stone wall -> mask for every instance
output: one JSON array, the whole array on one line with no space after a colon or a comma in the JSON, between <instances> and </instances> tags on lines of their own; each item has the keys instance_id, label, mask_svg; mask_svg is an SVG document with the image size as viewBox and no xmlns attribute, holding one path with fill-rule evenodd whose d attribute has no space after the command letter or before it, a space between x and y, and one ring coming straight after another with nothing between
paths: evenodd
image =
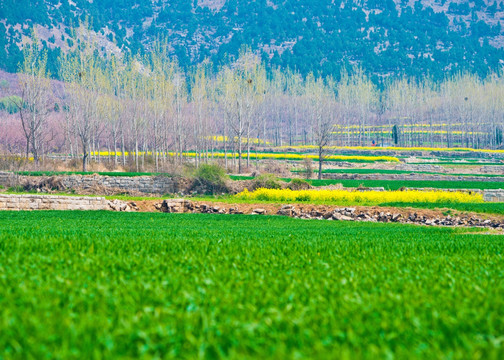
<instances>
[{"instance_id":1,"label":"stone wall","mask_svg":"<svg viewBox=\"0 0 504 360\"><path fill-rule=\"evenodd\" d=\"M14 195L0 194L0 210L111 210L108 199L107 201L104 197L78 197L64 196L42 195L34 195L30 194L24 195Z\"/></svg>"},{"instance_id":2,"label":"stone wall","mask_svg":"<svg viewBox=\"0 0 504 360\"><path fill-rule=\"evenodd\" d=\"M504 167L501 165L486 165L480 167L480 171L481 173L498 174L504 174Z\"/></svg>"},{"instance_id":3,"label":"stone wall","mask_svg":"<svg viewBox=\"0 0 504 360\"><path fill-rule=\"evenodd\" d=\"M184 189L184 183L183 178L163 176L138 176L134 177L114 176L86 175L63 175L59 176L55 176L55 180L65 189L88 189L103 188L128 191L137 191L145 193L153 193L157 194L176 193ZM18 185L22 186L28 183L34 184L48 178L46 177L22 176L7 172L0 172L0 185L7 187Z\"/></svg>"},{"instance_id":4,"label":"stone wall","mask_svg":"<svg viewBox=\"0 0 504 360\"><path fill-rule=\"evenodd\" d=\"M489 190L484 190L483 195L484 201L491 202L504 202L504 190L502 189L493 189Z\"/></svg>"},{"instance_id":5,"label":"stone wall","mask_svg":"<svg viewBox=\"0 0 504 360\"><path fill-rule=\"evenodd\" d=\"M1 172L0 170L0 185L6 187L14 186L17 182L18 177L16 174L9 172Z\"/></svg>"},{"instance_id":6,"label":"stone wall","mask_svg":"<svg viewBox=\"0 0 504 360\"><path fill-rule=\"evenodd\" d=\"M176 178L165 176L145 176L127 177L101 176L97 175L93 176L68 175L61 178L62 184L68 189L88 189L96 187L102 187L114 189L119 189L127 191L137 191L145 193L155 193L159 194L174 193L179 191L179 183Z\"/></svg>"},{"instance_id":7,"label":"stone wall","mask_svg":"<svg viewBox=\"0 0 504 360\"><path fill-rule=\"evenodd\" d=\"M504 154L502 153L479 152L469 151L465 152L461 151L433 151L425 153L437 157L452 158L456 159L461 158L471 158L492 159L504 159ZM407 154L407 152L404 153Z\"/></svg>"},{"instance_id":8,"label":"stone wall","mask_svg":"<svg viewBox=\"0 0 504 360\"><path fill-rule=\"evenodd\" d=\"M438 172L445 173L449 170L448 169L440 165L428 164L417 164L401 163L397 165L396 165L394 169L394 170L409 171L415 171Z\"/></svg>"}]
</instances>

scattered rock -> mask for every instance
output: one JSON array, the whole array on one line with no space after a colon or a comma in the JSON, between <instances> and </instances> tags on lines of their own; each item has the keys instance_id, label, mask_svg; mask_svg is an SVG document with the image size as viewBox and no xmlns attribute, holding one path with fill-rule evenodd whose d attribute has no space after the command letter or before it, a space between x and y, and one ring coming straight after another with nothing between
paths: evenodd
<instances>
[{"instance_id":1,"label":"scattered rock","mask_svg":"<svg viewBox=\"0 0 504 360\"><path fill-rule=\"evenodd\" d=\"M186 212L192 209L192 202L188 200L184 199L165 199L167 200L163 200L161 207L161 211L169 213L181 213Z\"/></svg>"},{"instance_id":2,"label":"scattered rock","mask_svg":"<svg viewBox=\"0 0 504 360\"><path fill-rule=\"evenodd\" d=\"M278 215L289 216L293 216L295 212L295 207L292 205L284 205L279 209L277 213Z\"/></svg>"},{"instance_id":3,"label":"scattered rock","mask_svg":"<svg viewBox=\"0 0 504 360\"><path fill-rule=\"evenodd\" d=\"M337 212L334 212L332 216L333 220L350 221L354 220L353 218L349 216L343 215Z\"/></svg>"},{"instance_id":4,"label":"scattered rock","mask_svg":"<svg viewBox=\"0 0 504 360\"><path fill-rule=\"evenodd\" d=\"M256 208L258 209L254 209L252 212L252 214L255 214L262 215L266 214L267 211L266 210L261 208Z\"/></svg>"},{"instance_id":5,"label":"scattered rock","mask_svg":"<svg viewBox=\"0 0 504 360\"><path fill-rule=\"evenodd\" d=\"M332 220L333 213L331 212L326 212L323 216L323 218L327 220L331 219Z\"/></svg>"},{"instance_id":6,"label":"scattered rock","mask_svg":"<svg viewBox=\"0 0 504 360\"><path fill-rule=\"evenodd\" d=\"M128 212L132 211L132 207L127 203L116 199L114 200L110 200L109 199L108 204L111 210L116 211L121 211Z\"/></svg>"}]
</instances>

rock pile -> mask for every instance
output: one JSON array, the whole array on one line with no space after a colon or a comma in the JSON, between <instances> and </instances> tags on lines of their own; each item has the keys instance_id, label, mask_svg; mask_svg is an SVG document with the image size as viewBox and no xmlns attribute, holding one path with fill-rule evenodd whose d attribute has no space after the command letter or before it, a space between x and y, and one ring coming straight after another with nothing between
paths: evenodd
<instances>
[{"instance_id":1,"label":"rock pile","mask_svg":"<svg viewBox=\"0 0 504 360\"><path fill-rule=\"evenodd\" d=\"M122 211L126 212L137 211L139 210L135 203L133 202L128 203L126 202L115 199L116 200L108 200L108 205L112 211Z\"/></svg>"},{"instance_id":2,"label":"rock pile","mask_svg":"<svg viewBox=\"0 0 504 360\"><path fill-rule=\"evenodd\" d=\"M395 222L415 224L420 224L433 226L437 225L444 226L460 226L483 227L499 228L504 229L504 222L496 220L484 219L469 215L438 217L429 217L424 215L420 215L415 212L409 213L407 217L399 213L394 213L374 210L370 211L358 211L354 208L337 208L333 210L324 212L313 210L309 212L305 212L298 210L292 205L285 205L276 213L279 215L289 216L298 218L309 219L352 221L385 222Z\"/></svg>"},{"instance_id":3,"label":"rock pile","mask_svg":"<svg viewBox=\"0 0 504 360\"><path fill-rule=\"evenodd\" d=\"M374 208L370 208L365 210L361 210L351 207L336 208L328 210L323 210L311 208L306 209L295 205L284 205L276 211L277 215L286 216L303 219L314 219L334 221L351 221L416 224L431 226L450 226L481 227L499 229L504 230L504 220L489 219L485 219L469 214L454 216L427 215L402 209L397 212L384 211ZM228 208L221 205L209 204L198 204L186 199L168 199L157 205L157 209L164 212L181 213L235 214L267 215L275 213L262 208L255 208L245 211L237 205L233 205Z\"/></svg>"},{"instance_id":4,"label":"rock pile","mask_svg":"<svg viewBox=\"0 0 504 360\"><path fill-rule=\"evenodd\" d=\"M197 213L220 214L244 214L236 207L231 207L228 209L219 206L204 204L196 204L191 201L184 199L167 199L160 204L154 205L157 209L163 212L172 213L181 213L192 212ZM259 214L266 214L264 209L263 212L260 211L252 213Z\"/></svg>"},{"instance_id":5,"label":"rock pile","mask_svg":"<svg viewBox=\"0 0 504 360\"><path fill-rule=\"evenodd\" d=\"M164 200L160 206L156 206L160 211L170 213L181 213L188 212L193 210L193 204L191 201L183 199L166 199L168 200Z\"/></svg>"}]
</instances>

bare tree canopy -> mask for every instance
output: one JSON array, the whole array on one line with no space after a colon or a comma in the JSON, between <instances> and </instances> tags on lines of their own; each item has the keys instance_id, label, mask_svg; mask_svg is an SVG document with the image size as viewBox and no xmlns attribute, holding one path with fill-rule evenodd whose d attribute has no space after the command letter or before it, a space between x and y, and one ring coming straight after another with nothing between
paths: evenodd
<instances>
[{"instance_id":1,"label":"bare tree canopy","mask_svg":"<svg viewBox=\"0 0 504 360\"><path fill-rule=\"evenodd\" d=\"M217 69L207 61L193 69L184 70L168 56L167 43L161 40L144 56L118 57L99 46L86 26L81 26L76 36L79 40L77 51L64 54L60 57L61 78L65 81L60 95L53 91L46 68L48 56L40 49L35 31L31 44L26 46L24 52L25 60L19 72L20 98L12 97L21 121L20 131L24 139L23 148L11 143L8 136L2 137L3 147L19 153L32 154L35 162L48 150L50 141L49 122L57 135L57 148L74 157L81 157L84 171L90 159L109 158L115 165L133 162L136 170L142 170L146 162L152 162L158 171L168 162L180 164L185 157L192 157L196 166L217 154L222 157L225 166L239 173L249 171L252 166L251 158L261 159L260 151L268 148L311 145L317 152L320 171L330 146L407 146L494 148L503 148L504 104L504 77L496 73L484 79L469 74L460 74L436 83L428 79L397 78L389 81L380 89L357 67L350 73L345 72L337 79L310 74L305 77L292 70L275 69L268 72L258 55L246 49L229 65ZM55 101L61 115L54 126Z\"/></svg>"},{"instance_id":2,"label":"bare tree canopy","mask_svg":"<svg viewBox=\"0 0 504 360\"><path fill-rule=\"evenodd\" d=\"M47 70L47 53L41 49L36 32L32 30L32 43L24 48L24 61L18 76L22 96L18 99L14 98L13 102L18 109L24 136L26 140L26 157L31 152L37 165L43 152L44 138L46 134L46 121L50 111L51 87L49 77Z\"/></svg>"}]
</instances>

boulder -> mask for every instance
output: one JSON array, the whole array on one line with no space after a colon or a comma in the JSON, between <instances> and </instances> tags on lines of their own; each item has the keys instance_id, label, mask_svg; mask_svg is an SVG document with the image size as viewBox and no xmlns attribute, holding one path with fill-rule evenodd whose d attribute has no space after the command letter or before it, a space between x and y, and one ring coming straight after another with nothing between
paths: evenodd
<instances>
[{"instance_id":1,"label":"boulder","mask_svg":"<svg viewBox=\"0 0 504 360\"><path fill-rule=\"evenodd\" d=\"M184 199L167 199L162 202L161 206L161 210L164 212L171 213L181 213L186 212L192 209L193 205L191 201Z\"/></svg>"},{"instance_id":2,"label":"boulder","mask_svg":"<svg viewBox=\"0 0 504 360\"><path fill-rule=\"evenodd\" d=\"M263 215L267 213L268 212L264 209L260 208L255 208L257 209L253 209L252 214L254 214Z\"/></svg>"}]
</instances>

